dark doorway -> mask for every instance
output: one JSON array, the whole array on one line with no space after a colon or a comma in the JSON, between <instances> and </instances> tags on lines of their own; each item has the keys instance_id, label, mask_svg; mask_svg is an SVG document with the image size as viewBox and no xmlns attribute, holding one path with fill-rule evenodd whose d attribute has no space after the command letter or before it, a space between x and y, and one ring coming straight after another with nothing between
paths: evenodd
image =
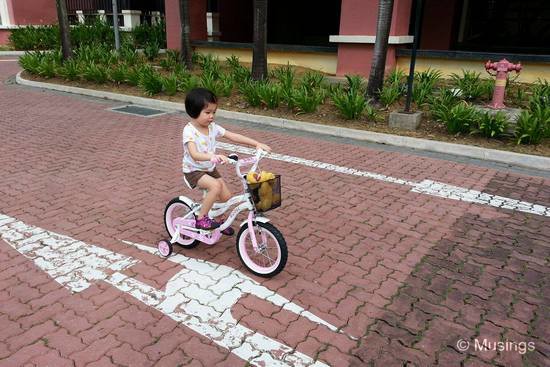
<instances>
[{"instance_id":1,"label":"dark doorway","mask_svg":"<svg viewBox=\"0 0 550 367\"><path fill-rule=\"evenodd\" d=\"M329 41L329 36L339 34L341 0L328 0L321 2L296 1L284 0L273 0L268 2L268 44L280 44L314 46L333 46ZM232 42L252 42L253 14L253 0L218 0L217 4L220 20L221 41Z\"/></svg>"}]
</instances>

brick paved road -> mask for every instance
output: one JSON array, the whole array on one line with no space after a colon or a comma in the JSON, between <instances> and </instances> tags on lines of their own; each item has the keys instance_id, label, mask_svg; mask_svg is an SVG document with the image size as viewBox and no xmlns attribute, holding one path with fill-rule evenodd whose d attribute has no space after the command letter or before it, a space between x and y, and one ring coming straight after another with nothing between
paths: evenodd
<instances>
[{"instance_id":1,"label":"brick paved road","mask_svg":"<svg viewBox=\"0 0 550 367\"><path fill-rule=\"evenodd\" d=\"M549 289L550 217L413 193L407 186L269 159L263 167L283 174L284 203L269 216L285 235L291 251L286 269L273 280L256 279L259 283L341 329L340 334L253 295L244 295L230 310L237 322L331 366L490 366L550 366L550 294ZM108 111L115 103L2 84L0 90L0 214L139 260L138 264L125 269L121 273L159 290L184 267L127 245L121 239L152 246L164 234L161 211L171 198L185 192L179 171L181 116L173 114L147 119ZM105 281L97 281L81 292L71 293L4 240L0 239L0 366L245 366L248 362ZM277 153L353 168L417 182L427 179L550 207L550 179L426 157L297 135L281 131L254 129L228 123L224 126L270 143ZM229 266L247 273L238 260L233 239L226 239L214 247L203 246L179 252L187 256ZM19 71L15 62L0 62L0 79L5 80ZM467 351L461 351L460 339L471 342ZM475 349L475 340L493 350ZM222 174L231 178L231 170L222 166ZM233 189L238 183L230 179Z\"/></svg>"}]
</instances>

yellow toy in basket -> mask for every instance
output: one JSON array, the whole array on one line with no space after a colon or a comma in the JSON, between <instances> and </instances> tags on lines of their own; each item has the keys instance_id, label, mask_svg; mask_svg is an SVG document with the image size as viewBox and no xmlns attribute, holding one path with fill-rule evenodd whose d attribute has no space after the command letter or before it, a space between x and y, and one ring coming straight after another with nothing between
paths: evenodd
<instances>
[{"instance_id":1,"label":"yellow toy in basket","mask_svg":"<svg viewBox=\"0 0 550 367\"><path fill-rule=\"evenodd\" d=\"M250 184L260 184L259 188L258 193L260 200L256 205L256 208L261 211L271 208L273 201L273 193L271 180L275 178L274 174L270 172L262 171L259 174L255 172L251 171L247 174L247 182Z\"/></svg>"}]
</instances>

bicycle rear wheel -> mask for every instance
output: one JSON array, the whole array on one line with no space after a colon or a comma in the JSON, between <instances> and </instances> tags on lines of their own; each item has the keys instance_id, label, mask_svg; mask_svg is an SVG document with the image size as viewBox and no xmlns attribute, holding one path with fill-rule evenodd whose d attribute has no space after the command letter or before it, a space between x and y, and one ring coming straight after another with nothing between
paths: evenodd
<instances>
[{"instance_id":1,"label":"bicycle rear wheel","mask_svg":"<svg viewBox=\"0 0 550 367\"><path fill-rule=\"evenodd\" d=\"M242 226L237 236L236 242L236 246L239 257L246 268L255 275L263 277L272 277L282 271L287 262L288 252L286 242L282 234L276 227L269 223L254 222L252 230L254 231L258 245L257 251L253 246L251 236L251 230L247 223Z\"/></svg>"},{"instance_id":2,"label":"bicycle rear wheel","mask_svg":"<svg viewBox=\"0 0 550 367\"><path fill-rule=\"evenodd\" d=\"M176 230L173 224L174 219L181 217L185 217L196 220L196 216L193 214L189 214L192 210L186 203L178 198L173 198L167 205L165 209L164 218L165 226L167 231L171 238L172 238ZM199 241L192 238L186 237L180 234L180 238L176 243L184 247L188 248L192 248L198 245Z\"/></svg>"}]
</instances>

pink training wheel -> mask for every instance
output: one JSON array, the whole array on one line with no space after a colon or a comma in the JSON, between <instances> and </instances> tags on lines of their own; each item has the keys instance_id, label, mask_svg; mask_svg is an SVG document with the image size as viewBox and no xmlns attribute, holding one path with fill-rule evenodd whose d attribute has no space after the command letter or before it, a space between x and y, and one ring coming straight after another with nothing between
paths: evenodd
<instances>
[{"instance_id":1,"label":"pink training wheel","mask_svg":"<svg viewBox=\"0 0 550 367\"><path fill-rule=\"evenodd\" d=\"M172 254L173 250L173 246L169 241L165 240L160 240L157 246L157 247L161 256L165 257L169 257Z\"/></svg>"}]
</instances>

